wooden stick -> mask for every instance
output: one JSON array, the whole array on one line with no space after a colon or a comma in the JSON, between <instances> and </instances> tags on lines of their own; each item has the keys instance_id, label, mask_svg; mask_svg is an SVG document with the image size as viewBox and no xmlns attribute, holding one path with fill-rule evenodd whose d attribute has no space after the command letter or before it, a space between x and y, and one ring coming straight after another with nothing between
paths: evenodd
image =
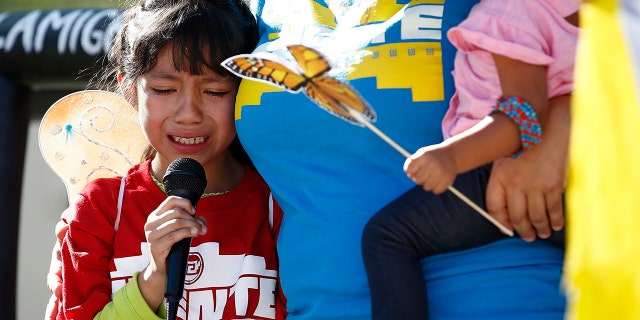
<instances>
[{"instance_id":1,"label":"wooden stick","mask_svg":"<svg viewBox=\"0 0 640 320\"><path fill-rule=\"evenodd\" d=\"M366 118L360 113L352 109L347 108L350 114L354 117L361 123L367 127L404 156L408 158L412 155L376 127ZM507 228L494 218L488 213L468 198L454 187L449 185L448 190L450 191L484 217L498 228L505 234L512 237L514 235L513 231Z\"/></svg>"}]
</instances>

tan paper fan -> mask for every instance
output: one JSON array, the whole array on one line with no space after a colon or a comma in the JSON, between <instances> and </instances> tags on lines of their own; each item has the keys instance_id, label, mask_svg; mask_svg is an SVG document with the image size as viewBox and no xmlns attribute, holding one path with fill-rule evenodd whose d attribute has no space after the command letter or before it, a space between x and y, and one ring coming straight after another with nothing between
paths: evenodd
<instances>
[{"instance_id":1,"label":"tan paper fan","mask_svg":"<svg viewBox=\"0 0 640 320\"><path fill-rule=\"evenodd\" d=\"M130 167L140 161L143 149L148 144L139 126L137 112L122 96L107 91L87 90L70 94L55 102L44 115L39 128L39 144L42 155L46 162L65 184L70 202L88 182L96 178L124 175Z\"/></svg>"}]
</instances>

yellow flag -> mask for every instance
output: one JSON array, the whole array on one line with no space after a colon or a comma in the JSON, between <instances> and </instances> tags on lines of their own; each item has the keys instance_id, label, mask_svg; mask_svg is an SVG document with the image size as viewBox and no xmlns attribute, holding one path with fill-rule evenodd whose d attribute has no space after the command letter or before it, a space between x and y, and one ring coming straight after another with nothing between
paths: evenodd
<instances>
[{"instance_id":1,"label":"yellow flag","mask_svg":"<svg viewBox=\"0 0 640 320\"><path fill-rule=\"evenodd\" d=\"M630 0L625 4L623 0L592 0L581 6L581 30L577 56L575 90L572 106L572 129L570 147L569 183L567 193L567 209L568 231L565 283L569 291L569 302L567 319L640 319L640 115L639 82L640 12L636 11L640 6L637 0Z\"/></svg>"}]
</instances>

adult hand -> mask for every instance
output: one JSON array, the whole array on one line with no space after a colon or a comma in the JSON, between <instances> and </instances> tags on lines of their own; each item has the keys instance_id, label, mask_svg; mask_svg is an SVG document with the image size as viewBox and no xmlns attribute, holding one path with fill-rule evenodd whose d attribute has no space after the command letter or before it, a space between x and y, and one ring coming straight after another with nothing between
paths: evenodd
<instances>
[{"instance_id":1,"label":"adult hand","mask_svg":"<svg viewBox=\"0 0 640 320\"><path fill-rule=\"evenodd\" d=\"M47 287L51 290L52 294L47 305L45 313L45 319L56 319L58 312L58 306L62 296L62 266L60 250L62 242L68 230L68 226L64 221L60 220L56 225L55 230L57 240L53 248L49 271L47 275Z\"/></svg>"},{"instance_id":2,"label":"adult hand","mask_svg":"<svg viewBox=\"0 0 640 320\"><path fill-rule=\"evenodd\" d=\"M494 217L508 228L512 228L526 241L534 241L536 237L545 238L550 236L552 230L561 230L564 226L563 195L566 182L566 167L570 125L570 96L563 96L550 100L550 106L549 119L547 125L543 127L543 137L541 142L518 159L506 158L495 161L487 188L486 203L487 209Z\"/></svg>"}]
</instances>

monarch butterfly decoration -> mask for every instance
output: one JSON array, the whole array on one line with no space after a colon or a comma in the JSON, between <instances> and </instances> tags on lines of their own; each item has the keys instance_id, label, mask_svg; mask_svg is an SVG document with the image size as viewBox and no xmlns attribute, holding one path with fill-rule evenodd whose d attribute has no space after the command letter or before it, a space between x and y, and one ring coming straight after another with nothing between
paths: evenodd
<instances>
[{"instance_id":1,"label":"monarch butterfly decoration","mask_svg":"<svg viewBox=\"0 0 640 320\"><path fill-rule=\"evenodd\" d=\"M364 125L363 121L375 122L376 118L375 112L361 95L349 85L334 78L325 75L331 68L330 64L317 50L301 45L292 45L287 47L297 63L298 70L276 61L247 54L237 55L227 59L221 64L227 69L238 76L252 80L256 80L272 84L282 88L291 93L297 93L302 91L316 104L328 112L356 125Z\"/></svg>"}]
</instances>

